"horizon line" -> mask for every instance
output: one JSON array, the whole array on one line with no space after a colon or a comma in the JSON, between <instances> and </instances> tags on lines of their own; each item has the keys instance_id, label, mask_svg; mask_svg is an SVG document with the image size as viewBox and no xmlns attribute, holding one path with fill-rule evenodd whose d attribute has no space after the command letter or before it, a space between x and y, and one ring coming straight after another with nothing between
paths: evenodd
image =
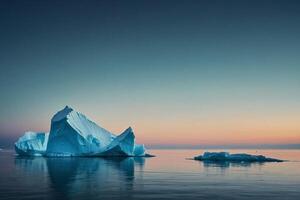
<instances>
[{"instance_id":1,"label":"horizon line","mask_svg":"<svg viewBox=\"0 0 300 200\"><path fill-rule=\"evenodd\" d=\"M161 144L156 144L144 145L149 149L300 149L300 143L295 143L291 144L250 144L252 145L245 144L237 145L239 144L223 145L204 145L198 144L200 145L177 144L165 145Z\"/></svg>"},{"instance_id":2,"label":"horizon line","mask_svg":"<svg viewBox=\"0 0 300 200\"><path fill-rule=\"evenodd\" d=\"M146 149L169 150L176 149L181 150L185 150L208 149L271 149L280 149L287 150L300 149L300 143L297 143L293 144L269 144L249 145L179 145L181 144L175 145L176 144L170 145L145 145ZM0 150L14 150L14 148L12 147L0 147Z\"/></svg>"}]
</instances>

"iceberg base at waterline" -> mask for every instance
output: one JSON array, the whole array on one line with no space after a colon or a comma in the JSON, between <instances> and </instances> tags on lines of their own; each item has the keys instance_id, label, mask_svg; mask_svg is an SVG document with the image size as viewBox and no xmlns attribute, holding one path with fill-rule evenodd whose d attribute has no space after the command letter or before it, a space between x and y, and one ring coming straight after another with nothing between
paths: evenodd
<instances>
[{"instance_id":1,"label":"iceberg base at waterline","mask_svg":"<svg viewBox=\"0 0 300 200\"><path fill-rule=\"evenodd\" d=\"M206 161L219 162L282 162L284 161L279 159L266 157L262 155L253 155L244 153L232 154L231 154L227 152L206 152L202 155L201 155L194 157L194 160Z\"/></svg>"},{"instance_id":2,"label":"iceberg base at waterline","mask_svg":"<svg viewBox=\"0 0 300 200\"><path fill-rule=\"evenodd\" d=\"M58 157L82 156L121 157L150 157L151 155L146 153L145 145L135 144L135 136L131 126L118 136L99 126L80 113L67 106L65 108L54 115L51 120L51 127L49 133L41 132L27 132L21 137L18 140L15 144L15 151L20 156L35 156Z\"/></svg>"}]
</instances>

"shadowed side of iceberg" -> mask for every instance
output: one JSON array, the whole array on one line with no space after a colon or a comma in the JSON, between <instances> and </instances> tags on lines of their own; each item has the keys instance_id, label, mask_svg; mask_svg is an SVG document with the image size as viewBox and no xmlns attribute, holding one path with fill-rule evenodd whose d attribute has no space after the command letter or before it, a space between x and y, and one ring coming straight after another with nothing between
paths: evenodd
<instances>
[{"instance_id":1,"label":"shadowed side of iceberg","mask_svg":"<svg viewBox=\"0 0 300 200\"><path fill-rule=\"evenodd\" d=\"M128 127L123 133L118 136L112 141L110 145L108 145L106 149L98 155L101 156L145 156L145 150L144 145L141 145L135 144L135 137L133 131L131 127Z\"/></svg>"}]
</instances>

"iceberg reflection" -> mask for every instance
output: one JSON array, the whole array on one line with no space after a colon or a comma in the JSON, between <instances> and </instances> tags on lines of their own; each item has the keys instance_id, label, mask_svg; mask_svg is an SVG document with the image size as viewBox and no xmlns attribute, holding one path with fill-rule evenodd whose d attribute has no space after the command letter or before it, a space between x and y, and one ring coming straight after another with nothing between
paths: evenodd
<instances>
[{"instance_id":1,"label":"iceberg reflection","mask_svg":"<svg viewBox=\"0 0 300 200\"><path fill-rule=\"evenodd\" d=\"M111 196L113 191L117 191L119 198L122 193L125 198L131 195L130 191L133 189L135 176L135 164L140 169L142 169L145 163L145 158L122 157L108 158L98 158L76 157L59 158L29 157L15 157L15 164L16 168L27 174L29 173L34 176L46 177L49 185L55 198L71 199L75 196L80 198L89 199L89 194L91 198L99 197Z\"/></svg>"},{"instance_id":2,"label":"iceberg reflection","mask_svg":"<svg viewBox=\"0 0 300 200\"><path fill-rule=\"evenodd\" d=\"M200 161L203 163L203 167L207 168L212 167L226 168L235 167L251 167L255 165L255 166L259 165L260 166L265 164L261 162L254 163L252 162L241 162L225 161L210 161L206 160L204 161Z\"/></svg>"}]
</instances>

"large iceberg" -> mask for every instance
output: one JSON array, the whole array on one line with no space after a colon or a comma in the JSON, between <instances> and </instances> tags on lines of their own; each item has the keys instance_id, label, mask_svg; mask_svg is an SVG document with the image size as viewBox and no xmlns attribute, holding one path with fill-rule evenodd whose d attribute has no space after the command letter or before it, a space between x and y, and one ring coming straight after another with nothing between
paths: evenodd
<instances>
[{"instance_id":1,"label":"large iceberg","mask_svg":"<svg viewBox=\"0 0 300 200\"><path fill-rule=\"evenodd\" d=\"M262 155L254 155L242 153L236 154L231 154L227 152L206 152L202 155L201 155L194 157L195 160L208 161L218 161L241 162L283 162L283 160L272 158L266 157Z\"/></svg>"},{"instance_id":2,"label":"large iceberg","mask_svg":"<svg viewBox=\"0 0 300 200\"><path fill-rule=\"evenodd\" d=\"M47 156L54 156L58 155L62 156L89 155L103 151L105 147L111 143L115 137L115 135L104 129L100 127L96 124L88 119L82 114L74 111L71 107L65 107L64 109L55 114L51 120L51 125L47 151Z\"/></svg>"},{"instance_id":3,"label":"large iceberg","mask_svg":"<svg viewBox=\"0 0 300 200\"><path fill-rule=\"evenodd\" d=\"M118 136L106 130L90 120L82 114L73 110L73 109L67 106L64 109L56 113L51 120L51 124L50 133L44 133L26 132L15 144L15 149L17 154L21 155L36 156L34 155L51 156L147 156L144 145L135 144L135 137L131 126Z\"/></svg>"}]
</instances>

